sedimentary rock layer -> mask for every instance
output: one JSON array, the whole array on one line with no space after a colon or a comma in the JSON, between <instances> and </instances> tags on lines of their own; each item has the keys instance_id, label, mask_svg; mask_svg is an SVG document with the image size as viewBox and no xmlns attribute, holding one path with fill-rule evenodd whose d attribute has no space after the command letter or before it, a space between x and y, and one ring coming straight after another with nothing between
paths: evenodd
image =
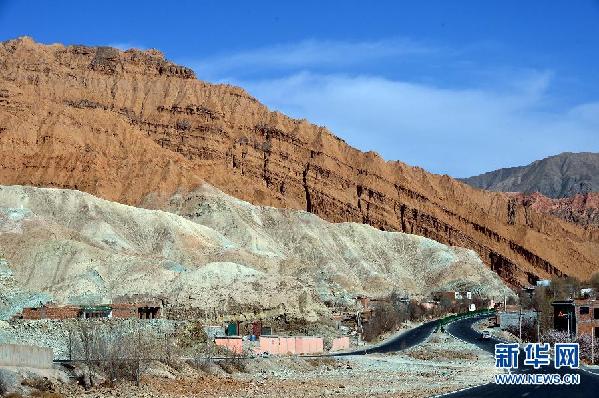
<instances>
[{"instance_id":1,"label":"sedimentary rock layer","mask_svg":"<svg viewBox=\"0 0 599 398\"><path fill-rule=\"evenodd\" d=\"M510 196L514 197L520 204L535 211L551 215L587 228L592 229L599 227L599 193L596 192L583 194L577 194L573 196L559 199L549 198L537 192L532 194L515 193L511 193Z\"/></svg>"},{"instance_id":2,"label":"sedimentary rock layer","mask_svg":"<svg viewBox=\"0 0 599 398\"><path fill-rule=\"evenodd\" d=\"M229 194L256 204L305 210L333 222L351 221L369 224L380 229L406 232L424 236L444 243L473 249L500 276L513 285L531 284L538 278L565 274L586 278L599 269L599 231L589 228L585 229L536 211L506 194L480 191L446 176L434 175L399 162L386 162L374 152L359 152L324 128L271 111L240 88L224 85L212 85L196 79L190 70L170 63L157 51L118 50L80 46L39 45L26 37L0 44L0 182L4 184L23 184L80 189L121 203L163 208L166 200L176 191L187 192L205 180Z\"/></svg>"}]
</instances>

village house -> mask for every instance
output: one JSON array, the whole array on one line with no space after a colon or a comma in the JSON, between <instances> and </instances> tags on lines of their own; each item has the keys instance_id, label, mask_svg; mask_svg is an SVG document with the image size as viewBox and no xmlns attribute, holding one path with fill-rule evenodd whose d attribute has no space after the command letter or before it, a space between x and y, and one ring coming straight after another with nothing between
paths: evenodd
<instances>
[{"instance_id":1,"label":"village house","mask_svg":"<svg viewBox=\"0 0 599 398\"><path fill-rule=\"evenodd\" d=\"M322 337L308 336L262 336L259 341L259 352L266 352L273 355L298 355L319 354L324 351L324 343ZM339 345L343 344L343 348L338 349L345 349L345 344L339 342Z\"/></svg>"},{"instance_id":2,"label":"village house","mask_svg":"<svg viewBox=\"0 0 599 398\"><path fill-rule=\"evenodd\" d=\"M443 301L454 302L464 300L472 300L472 292L468 291L461 292L451 290L453 291L447 291L437 292L433 293L433 299L439 302Z\"/></svg>"},{"instance_id":3,"label":"village house","mask_svg":"<svg viewBox=\"0 0 599 398\"><path fill-rule=\"evenodd\" d=\"M223 347L237 355L242 354L243 350L243 341L241 336L218 336L214 338L214 343L218 346Z\"/></svg>"},{"instance_id":4,"label":"village house","mask_svg":"<svg viewBox=\"0 0 599 398\"><path fill-rule=\"evenodd\" d=\"M584 335L599 337L599 300L588 298L582 298L580 299L575 299L555 301L551 304L554 308L554 329L561 331L569 331L572 336L578 337Z\"/></svg>"},{"instance_id":5,"label":"village house","mask_svg":"<svg viewBox=\"0 0 599 398\"><path fill-rule=\"evenodd\" d=\"M577 337L583 335L595 336L595 338L599 337L599 301L594 299L586 298L584 299L578 299L574 300L575 310L575 332Z\"/></svg>"},{"instance_id":6,"label":"village house","mask_svg":"<svg viewBox=\"0 0 599 398\"><path fill-rule=\"evenodd\" d=\"M588 288L582 288L580 291L580 297L583 298L591 298L596 297L596 292L594 288L586 287Z\"/></svg>"},{"instance_id":7,"label":"village house","mask_svg":"<svg viewBox=\"0 0 599 398\"><path fill-rule=\"evenodd\" d=\"M551 286L551 280L543 279L536 281L536 286L539 287L547 287Z\"/></svg>"},{"instance_id":8,"label":"village house","mask_svg":"<svg viewBox=\"0 0 599 398\"><path fill-rule=\"evenodd\" d=\"M520 324L536 324L537 318L537 312L532 309L523 309L518 305L505 305L503 309L497 312L495 316L495 323L503 330L510 328L518 328Z\"/></svg>"},{"instance_id":9,"label":"village house","mask_svg":"<svg viewBox=\"0 0 599 398\"><path fill-rule=\"evenodd\" d=\"M83 306L46 304L40 303L40 307L28 307L24 308L18 318L30 320L48 319L53 320L75 319L79 318L84 319L120 318L121 319L156 319L162 317L162 302L141 302L139 303L118 303L98 305Z\"/></svg>"},{"instance_id":10,"label":"village house","mask_svg":"<svg viewBox=\"0 0 599 398\"><path fill-rule=\"evenodd\" d=\"M80 317L81 311L81 307L77 306L59 306L51 304L45 305L41 303L39 307L29 307L23 308L22 313L19 317L23 319L35 320L46 319L54 319L58 320L76 318Z\"/></svg>"}]
</instances>

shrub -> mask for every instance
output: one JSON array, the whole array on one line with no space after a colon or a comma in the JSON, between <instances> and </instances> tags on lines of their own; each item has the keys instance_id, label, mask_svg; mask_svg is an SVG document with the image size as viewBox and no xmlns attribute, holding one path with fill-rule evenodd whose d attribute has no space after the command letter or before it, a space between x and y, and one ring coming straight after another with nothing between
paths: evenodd
<instances>
[{"instance_id":1,"label":"shrub","mask_svg":"<svg viewBox=\"0 0 599 398\"><path fill-rule=\"evenodd\" d=\"M54 392L35 392L30 396L38 398L63 398L65 397L61 394Z\"/></svg>"},{"instance_id":2,"label":"shrub","mask_svg":"<svg viewBox=\"0 0 599 398\"><path fill-rule=\"evenodd\" d=\"M176 343L179 347L183 349L192 350L197 349L204 346L208 343L208 337L201 323L196 321L187 324L183 331L177 334L176 339Z\"/></svg>"},{"instance_id":3,"label":"shrub","mask_svg":"<svg viewBox=\"0 0 599 398\"><path fill-rule=\"evenodd\" d=\"M595 288L593 289L599 290L599 272L594 272L596 273L593 273L589 281L589 283L590 287Z\"/></svg>"},{"instance_id":4,"label":"shrub","mask_svg":"<svg viewBox=\"0 0 599 398\"><path fill-rule=\"evenodd\" d=\"M522 320L522 341L529 342L537 342L537 333L536 322L528 320ZM520 329L518 325L514 326L511 326L506 329L508 332L518 337L519 337L520 333Z\"/></svg>"},{"instance_id":5,"label":"shrub","mask_svg":"<svg viewBox=\"0 0 599 398\"><path fill-rule=\"evenodd\" d=\"M545 342L551 343L562 342L568 342L570 341L570 337L567 332L563 331L559 331L552 329L545 332L542 336L542 341Z\"/></svg>"},{"instance_id":6,"label":"shrub","mask_svg":"<svg viewBox=\"0 0 599 398\"><path fill-rule=\"evenodd\" d=\"M93 375L97 372L107 375L110 383L120 380L129 380L139 384L142 374L153 359L166 357L164 353L165 346L162 339L149 331L145 331L136 324L121 324L99 323L86 321L76 323L75 330L71 332L73 359L80 359L85 365L83 379L89 381L91 386L95 384Z\"/></svg>"},{"instance_id":7,"label":"shrub","mask_svg":"<svg viewBox=\"0 0 599 398\"><path fill-rule=\"evenodd\" d=\"M400 314L394 306L387 303L378 303L373 310L373 314L369 321L364 324L362 336L365 341L372 341L381 335L396 329L402 322Z\"/></svg>"},{"instance_id":8,"label":"shrub","mask_svg":"<svg viewBox=\"0 0 599 398\"><path fill-rule=\"evenodd\" d=\"M22 385L30 387L40 392L52 391L53 387L52 383L46 378L34 377L36 378L28 378L24 379L21 383Z\"/></svg>"},{"instance_id":9,"label":"shrub","mask_svg":"<svg viewBox=\"0 0 599 398\"><path fill-rule=\"evenodd\" d=\"M210 373L213 365L213 359L211 358L201 358L197 357L189 360L187 362L191 367L197 370L199 370L205 373Z\"/></svg>"},{"instance_id":10,"label":"shrub","mask_svg":"<svg viewBox=\"0 0 599 398\"><path fill-rule=\"evenodd\" d=\"M176 121L176 129L179 130L188 130L191 126L190 122L186 120L182 119Z\"/></svg>"},{"instance_id":11,"label":"shrub","mask_svg":"<svg viewBox=\"0 0 599 398\"><path fill-rule=\"evenodd\" d=\"M243 358L238 356L234 356L236 357L231 357L224 360L218 362L218 364L226 373L231 374L235 372L246 372L246 364Z\"/></svg>"}]
</instances>

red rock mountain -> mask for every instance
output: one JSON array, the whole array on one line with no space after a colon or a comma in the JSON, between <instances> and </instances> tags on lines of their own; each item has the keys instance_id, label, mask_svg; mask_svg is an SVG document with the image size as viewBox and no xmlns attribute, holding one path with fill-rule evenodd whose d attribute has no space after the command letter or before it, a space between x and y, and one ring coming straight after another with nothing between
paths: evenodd
<instances>
[{"instance_id":1,"label":"red rock mountain","mask_svg":"<svg viewBox=\"0 0 599 398\"><path fill-rule=\"evenodd\" d=\"M599 193L595 192L579 194L569 197L558 199L549 198L537 192L532 194L514 193L509 193L521 204L535 211L549 214L579 225L589 227L589 229L599 227Z\"/></svg>"},{"instance_id":2,"label":"red rock mountain","mask_svg":"<svg viewBox=\"0 0 599 398\"><path fill-rule=\"evenodd\" d=\"M363 153L353 148L324 128L271 111L240 88L206 83L196 79L192 70L167 62L159 51L120 51L113 48L35 44L29 37L0 43L0 184L21 184L79 189L109 199L136 206L160 207L174 192L192 190L202 179L230 194L257 204L305 210L333 222L351 221L370 224L380 229L404 231L432 238L443 243L471 248L494 270L512 285L524 285L552 275L572 275L585 279L599 269L599 230L583 228L537 211L507 194L477 190L446 176L435 175L399 162L386 162L374 152Z\"/></svg>"},{"instance_id":3,"label":"red rock mountain","mask_svg":"<svg viewBox=\"0 0 599 398\"><path fill-rule=\"evenodd\" d=\"M497 170L461 180L474 187L493 191L512 192L522 192L513 195L522 205L540 212L546 213L583 226L599 227L599 180L599 153L570 153L566 152L540 160L534 162L526 166L507 168Z\"/></svg>"}]
</instances>

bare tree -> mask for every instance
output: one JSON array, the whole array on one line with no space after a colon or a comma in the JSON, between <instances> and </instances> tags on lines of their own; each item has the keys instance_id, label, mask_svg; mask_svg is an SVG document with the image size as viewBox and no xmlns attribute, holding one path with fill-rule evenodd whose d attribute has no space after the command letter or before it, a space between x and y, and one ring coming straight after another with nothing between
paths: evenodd
<instances>
[{"instance_id":1,"label":"bare tree","mask_svg":"<svg viewBox=\"0 0 599 398\"><path fill-rule=\"evenodd\" d=\"M161 359L165 357L163 350L165 346L157 334L143 329L137 322L125 323L115 323L105 322L99 323L92 321L80 321L76 324L72 344L72 359L81 361L84 365L84 386L92 386L96 384L94 378L98 374L105 374L111 384L119 380L130 380L139 385L141 376L147 369L151 361Z\"/></svg>"},{"instance_id":2,"label":"bare tree","mask_svg":"<svg viewBox=\"0 0 599 398\"><path fill-rule=\"evenodd\" d=\"M599 272L594 272L596 273L593 273L588 283L589 284L591 288L593 288L598 291L599 291Z\"/></svg>"}]
</instances>

